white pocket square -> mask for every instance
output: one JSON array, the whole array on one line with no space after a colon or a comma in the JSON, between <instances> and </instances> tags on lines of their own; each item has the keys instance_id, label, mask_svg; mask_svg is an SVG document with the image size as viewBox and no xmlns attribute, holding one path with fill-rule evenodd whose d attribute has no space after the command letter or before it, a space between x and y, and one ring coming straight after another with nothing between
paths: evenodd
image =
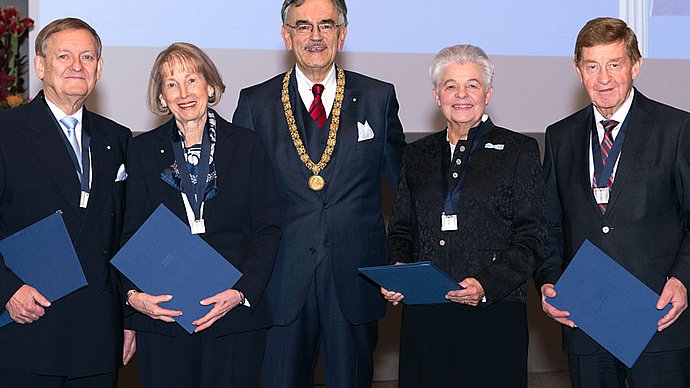
<instances>
[{"instance_id":1,"label":"white pocket square","mask_svg":"<svg viewBox=\"0 0 690 388\"><path fill-rule=\"evenodd\" d=\"M364 124L363 124L359 122L357 123L358 129L358 142L364 141L366 140L373 139L374 137L374 132L368 123L369 122L365 120Z\"/></svg>"},{"instance_id":2,"label":"white pocket square","mask_svg":"<svg viewBox=\"0 0 690 388\"><path fill-rule=\"evenodd\" d=\"M128 175L125 168L125 164L121 164L118 169L116 176L115 182L125 181L126 180Z\"/></svg>"},{"instance_id":3,"label":"white pocket square","mask_svg":"<svg viewBox=\"0 0 690 388\"><path fill-rule=\"evenodd\" d=\"M503 144L498 144L486 143L485 146L486 149L492 149L499 150L499 151L504 149L505 145Z\"/></svg>"}]
</instances>

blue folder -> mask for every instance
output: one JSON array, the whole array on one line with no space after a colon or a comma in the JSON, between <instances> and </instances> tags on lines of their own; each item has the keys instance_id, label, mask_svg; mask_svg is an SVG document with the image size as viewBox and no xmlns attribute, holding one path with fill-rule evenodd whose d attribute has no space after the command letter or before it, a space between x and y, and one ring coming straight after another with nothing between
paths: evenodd
<instances>
[{"instance_id":1,"label":"blue folder","mask_svg":"<svg viewBox=\"0 0 690 388\"><path fill-rule=\"evenodd\" d=\"M159 304L163 308L182 311L184 315L174 318L188 333L192 334L195 328L192 322L204 316L212 309L213 305L205 306L200 305L200 301L233 287L242 275L238 270L199 236L191 234L190 227L171 212L168 208L161 204L110 262L142 291L152 295L173 295L172 301Z\"/></svg>"},{"instance_id":2,"label":"blue folder","mask_svg":"<svg viewBox=\"0 0 690 388\"><path fill-rule=\"evenodd\" d=\"M404 295L402 302L409 305L451 303L444 297L448 291L462 289L458 282L445 272L429 261L394 265L365 267L359 268L360 272L387 290L399 292Z\"/></svg>"},{"instance_id":3,"label":"blue folder","mask_svg":"<svg viewBox=\"0 0 690 388\"><path fill-rule=\"evenodd\" d=\"M570 311L570 320L627 366L632 367L657 330L657 322L672 308L669 304L662 310L657 310L655 306L660 296L589 241L585 240L561 277L555 286L557 297L547 301L557 309Z\"/></svg>"},{"instance_id":4,"label":"blue folder","mask_svg":"<svg viewBox=\"0 0 690 388\"><path fill-rule=\"evenodd\" d=\"M57 212L7 237L0 242L0 253L3 257L5 265L10 270L25 283L37 289L44 297L53 302L83 287L87 286L87 282L63 220L61 212ZM8 312L3 308L0 317L0 328L12 322Z\"/></svg>"}]
</instances>

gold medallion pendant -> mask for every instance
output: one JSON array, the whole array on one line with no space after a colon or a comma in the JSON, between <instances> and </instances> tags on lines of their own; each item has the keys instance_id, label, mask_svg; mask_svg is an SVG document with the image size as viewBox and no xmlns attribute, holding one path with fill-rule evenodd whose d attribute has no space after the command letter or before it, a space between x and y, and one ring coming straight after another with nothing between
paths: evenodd
<instances>
[{"instance_id":1,"label":"gold medallion pendant","mask_svg":"<svg viewBox=\"0 0 690 388\"><path fill-rule=\"evenodd\" d=\"M302 141L299 134L291 106L288 88L289 80L292 73L292 69L287 72L283 79L281 98L286 119L292 140L301 161L313 174L308 181L308 186L314 191L321 191L325 186L325 179L318 174L328 165L335 148L341 110L344 95L345 79L344 72L341 68L337 68L336 92L335 99L331 112L331 122L326 147L318 163L314 163L310 158Z\"/></svg>"},{"instance_id":2,"label":"gold medallion pendant","mask_svg":"<svg viewBox=\"0 0 690 388\"><path fill-rule=\"evenodd\" d=\"M308 183L309 187L313 190L315 191L319 191L323 189L325 185L325 179L319 175L314 175L309 178Z\"/></svg>"}]
</instances>

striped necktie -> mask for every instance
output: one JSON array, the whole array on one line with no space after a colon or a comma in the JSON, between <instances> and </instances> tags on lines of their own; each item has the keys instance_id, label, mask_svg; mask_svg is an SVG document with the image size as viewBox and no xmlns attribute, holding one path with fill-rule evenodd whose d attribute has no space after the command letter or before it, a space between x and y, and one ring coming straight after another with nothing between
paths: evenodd
<instances>
[{"instance_id":1,"label":"striped necktie","mask_svg":"<svg viewBox=\"0 0 690 388\"><path fill-rule=\"evenodd\" d=\"M606 165L607 159L610 151L612 147L614 141L612 133L613 129L620 123L615 120L602 120L601 123L604 128L604 135L603 139L600 144L601 152L601 156L603 165ZM612 173L607 182L607 187L611 187L614 175L613 173ZM605 213L607 204L601 203L599 207L602 213ZM596 183L596 177L594 177L594 187L598 187Z\"/></svg>"},{"instance_id":2,"label":"striped necktie","mask_svg":"<svg viewBox=\"0 0 690 388\"><path fill-rule=\"evenodd\" d=\"M326 121L326 112L321 97L325 87L321 84L314 84L312 88L312 92L314 96L314 99L309 109L309 113L312 118L316 121L319 127L323 127Z\"/></svg>"}]
</instances>

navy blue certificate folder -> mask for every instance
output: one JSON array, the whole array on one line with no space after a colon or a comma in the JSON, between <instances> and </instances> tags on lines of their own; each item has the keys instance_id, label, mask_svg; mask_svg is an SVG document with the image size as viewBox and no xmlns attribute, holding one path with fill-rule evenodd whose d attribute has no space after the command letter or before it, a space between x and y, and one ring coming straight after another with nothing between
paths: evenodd
<instances>
[{"instance_id":1,"label":"navy blue certificate folder","mask_svg":"<svg viewBox=\"0 0 690 388\"><path fill-rule=\"evenodd\" d=\"M25 283L37 289L44 297L53 302L87 285L87 281L63 220L61 212L57 212L7 237L0 242L0 250L6 267L10 270ZM0 328L12 322L8 312L3 308L0 317ZM50 314L49 309L45 314Z\"/></svg>"},{"instance_id":2,"label":"navy blue certificate folder","mask_svg":"<svg viewBox=\"0 0 690 388\"><path fill-rule=\"evenodd\" d=\"M387 290L399 292L404 295L402 302L406 304L430 304L451 303L444 296L449 291L462 289L458 282L429 261L394 265L365 267L359 268L360 272Z\"/></svg>"},{"instance_id":3,"label":"navy blue certificate folder","mask_svg":"<svg viewBox=\"0 0 690 388\"><path fill-rule=\"evenodd\" d=\"M238 270L199 236L191 234L190 227L171 212L168 208L161 204L110 262L142 291L152 295L173 295L172 301L159 304L163 308L182 311L184 315L174 318L190 335L196 327L191 323L204 316L212 309L213 305L203 306L198 302L233 287L242 275Z\"/></svg>"},{"instance_id":4,"label":"navy blue certificate folder","mask_svg":"<svg viewBox=\"0 0 690 388\"><path fill-rule=\"evenodd\" d=\"M586 333L626 365L631 368L657 330L657 322L671 309L669 304L662 310L656 310L656 304L659 298L657 294L589 241L585 240L561 277L555 286L557 297L547 301L558 309L569 311L571 320Z\"/></svg>"}]
</instances>

